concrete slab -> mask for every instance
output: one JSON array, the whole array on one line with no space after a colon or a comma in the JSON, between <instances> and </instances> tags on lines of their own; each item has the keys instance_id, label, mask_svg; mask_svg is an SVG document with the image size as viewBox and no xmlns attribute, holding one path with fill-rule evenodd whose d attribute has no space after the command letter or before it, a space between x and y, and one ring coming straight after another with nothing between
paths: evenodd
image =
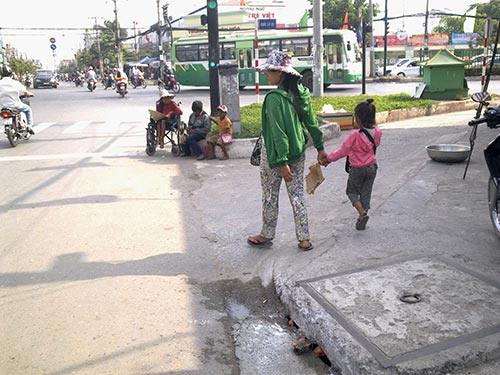
<instances>
[{"instance_id":1,"label":"concrete slab","mask_svg":"<svg viewBox=\"0 0 500 375\"><path fill-rule=\"evenodd\" d=\"M355 342L372 355L380 364L373 362L374 368L366 373L375 374L379 369L379 364L386 368L428 356L435 357L426 359L427 369L419 366L418 371L439 371L448 366L449 357L440 352L454 348L464 352L460 359L468 359L467 353L483 353L487 350L494 356L499 347L493 340L489 350L484 348L484 342L475 347L475 341L490 336L496 336L496 340L500 339L500 284L474 271L443 257L425 257L387 263L338 273L298 282L307 292L330 316L336 320ZM420 296L418 303L404 303L400 298L403 294ZM397 373L408 373L406 366L400 366L406 371ZM408 302L417 302L417 298Z\"/></svg>"}]
</instances>

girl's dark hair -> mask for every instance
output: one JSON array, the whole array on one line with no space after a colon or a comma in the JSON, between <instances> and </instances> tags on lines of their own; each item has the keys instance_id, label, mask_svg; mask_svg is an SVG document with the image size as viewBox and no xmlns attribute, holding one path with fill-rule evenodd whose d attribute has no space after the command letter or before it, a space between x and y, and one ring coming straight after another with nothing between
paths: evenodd
<instances>
[{"instance_id":1,"label":"girl's dark hair","mask_svg":"<svg viewBox=\"0 0 500 375\"><path fill-rule=\"evenodd\" d=\"M201 112L203 109L203 105L201 101L193 101L192 106L191 108L193 112Z\"/></svg>"},{"instance_id":2,"label":"girl's dark hair","mask_svg":"<svg viewBox=\"0 0 500 375\"><path fill-rule=\"evenodd\" d=\"M298 97L299 96L298 89L298 85L299 81L301 78L291 74L287 73L285 73L284 78L282 82L282 85L285 91L290 92L291 92L294 97Z\"/></svg>"},{"instance_id":3,"label":"girl's dark hair","mask_svg":"<svg viewBox=\"0 0 500 375\"><path fill-rule=\"evenodd\" d=\"M355 108L354 113L359 121L361 126L365 128L373 128L374 125L376 125L376 108L374 104L374 100L370 98L357 104Z\"/></svg>"}]
</instances>

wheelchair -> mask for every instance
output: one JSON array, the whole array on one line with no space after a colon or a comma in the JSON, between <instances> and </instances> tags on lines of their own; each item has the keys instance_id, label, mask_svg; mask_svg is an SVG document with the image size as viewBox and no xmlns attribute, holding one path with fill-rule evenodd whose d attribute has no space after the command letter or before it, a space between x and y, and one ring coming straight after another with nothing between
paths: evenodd
<instances>
[{"instance_id":1,"label":"wheelchair","mask_svg":"<svg viewBox=\"0 0 500 375\"><path fill-rule=\"evenodd\" d=\"M181 121L180 116L176 115L173 119L169 120L171 124L167 123L165 134L165 144L171 143L171 151L174 156L179 156L181 152L180 141L186 127L185 123ZM159 124L161 120L155 120L151 117L146 129L146 154L150 156L154 155L159 144Z\"/></svg>"}]
</instances>

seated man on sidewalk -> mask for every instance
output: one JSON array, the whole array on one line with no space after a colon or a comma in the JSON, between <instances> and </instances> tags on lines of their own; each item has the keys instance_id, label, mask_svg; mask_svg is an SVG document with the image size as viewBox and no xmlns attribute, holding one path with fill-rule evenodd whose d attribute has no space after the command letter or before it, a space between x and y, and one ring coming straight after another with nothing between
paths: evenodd
<instances>
[{"instance_id":1,"label":"seated man on sidewalk","mask_svg":"<svg viewBox=\"0 0 500 375\"><path fill-rule=\"evenodd\" d=\"M182 151L180 155L182 157L191 155L191 150L194 152L197 160L203 160L207 157L203 152L198 144L199 140L205 139L211 128L211 123L209 115L203 110L203 105L201 101L194 101L192 104L192 109L193 113L189 117L187 129L188 134L185 141L181 146Z\"/></svg>"}]
</instances>

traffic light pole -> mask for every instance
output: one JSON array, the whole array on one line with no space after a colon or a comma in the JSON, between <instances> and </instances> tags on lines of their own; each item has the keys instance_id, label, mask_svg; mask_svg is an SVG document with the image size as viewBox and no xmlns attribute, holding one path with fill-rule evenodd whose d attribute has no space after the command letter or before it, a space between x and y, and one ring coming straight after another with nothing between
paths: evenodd
<instances>
[{"instance_id":1,"label":"traffic light pole","mask_svg":"<svg viewBox=\"0 0 500 375\"><path fill-rule=\"evenodd\" d=\"M218 12L217 0L207 0L207 12L208 34L209 70L210 97L211 111L211 115L215 116L217 112L216 109L220 103L220 95L218 71L219 59L220 54L219 41Z\"/></svg>"}]
</instances>

